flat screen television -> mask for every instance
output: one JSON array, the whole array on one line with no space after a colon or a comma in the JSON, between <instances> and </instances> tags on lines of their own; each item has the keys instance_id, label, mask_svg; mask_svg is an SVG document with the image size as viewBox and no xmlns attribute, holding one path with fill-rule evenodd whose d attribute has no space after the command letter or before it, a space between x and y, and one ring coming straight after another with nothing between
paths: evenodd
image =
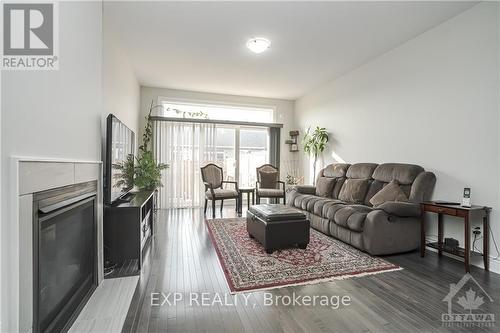
<instances>
[{"instance_id":1,"label":"flat screen television","mask_svg":"<svg viewBox=\"0 0 500 333\"><path fill-rule=\"evenodd\" d=\"M106 144L105 181L104 198L106 203L110 204L127 194L131 190L133 186L122 185L118 185L120 171L116 168L117 164L125 161L130 154L134 155L135 145L135 133L131 130L114 115L110 114L107 118L106 127Z\"/></svg>"}]
</instances>

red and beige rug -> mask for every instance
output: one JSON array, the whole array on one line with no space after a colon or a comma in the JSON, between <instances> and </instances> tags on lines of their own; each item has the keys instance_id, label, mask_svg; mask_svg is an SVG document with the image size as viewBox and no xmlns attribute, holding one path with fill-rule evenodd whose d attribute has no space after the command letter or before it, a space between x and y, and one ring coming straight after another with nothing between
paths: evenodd
<instances>
[{"instance_id":1,"label":"red and beige rug","mask_svg":"<svg viewBox=\"0 0 500 333\"><path fill-rule=\"evenodd\" d=\"M256 240L249 238L244 217L243 218L219 219L206 220L207 226L230 289L232 293L276 288L293 285L311 284L348 278L355 276L363 276L402 269L400 267L380 258L371 256L340 241L311 229L310 242L306 250L294 248L278 250L269 255Z\"/></svg>"}]
</instances>

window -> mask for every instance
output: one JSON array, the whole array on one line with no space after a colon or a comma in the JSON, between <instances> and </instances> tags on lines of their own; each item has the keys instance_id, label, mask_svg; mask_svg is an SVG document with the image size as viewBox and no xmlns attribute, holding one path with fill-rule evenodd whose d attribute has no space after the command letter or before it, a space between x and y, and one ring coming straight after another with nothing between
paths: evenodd
<instances>
[{"instance_id":1,"label":"window","mask_svg":"<svg viewBox=\"0 0 500 333\"><path fill-rule=\"evenodd\" d=\"M195 120L181 121L172 120L155 122L155 148L160 162L169 164L170 168L165 171L162 180L169 185L160 189L160 208L196 207L203 204L205 189L201 181L200 167L208 163L214 163L223 168L225 180L236 181L240 187L254 187L256 180L256 168L271 161L270 130L267 124L274 122L274 107L263 107L228 105L218 105L159 99L162 107L155 108L153 115L171 118L183 118ZM209 119L209 122L197 119Z\"/></svg>"},{"instance_id":2,"label":"window","mask_svg":"<svg viewBox=\"0 0 500 333\"><path fill-rule=\"evenodd\" d=\"M169 100L162 100L160 104L164 107L155 109L155 115L159 116L175 118L191 118L247 122L272 123L274 120L274 108L270 107L257 107L249 106L227 105L219 105L203 103L198 103L180 102Z\"/></svg>"}]
</instances>

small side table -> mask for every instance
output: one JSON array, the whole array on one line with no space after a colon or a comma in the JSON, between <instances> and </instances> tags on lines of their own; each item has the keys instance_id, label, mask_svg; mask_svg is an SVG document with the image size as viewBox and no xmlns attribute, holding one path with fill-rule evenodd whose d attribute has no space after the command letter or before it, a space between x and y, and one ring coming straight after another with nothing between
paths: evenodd
<instances>
[{"instance_id":1,"label":"small side table","mask_svg":"<svg viewBox=\"0 0 500 333\"><path fill-rule=\"evenodd\" d=\"M473 219L482 219L483 225L482 229L483 237L483 257L485 270L489 271L489 257L488 253L489 247L489 219L490 207L473 205L472 207L465 207L458 205L439 204L432 202L423 202L421 206L422 215L421 220L421 244L420 249L421 253L421 257L425 257L425 245L437 249L440 256L445 252L464 258L465 271L470 273L470 266L469 264L471 252L470 247L470 221ZM447 249L443 243L443 215L458 217L463 219L464 225L464 237L465 241L464 248L452 249ZM424 216L426 212L429 212L438 214L438 243L426 243L425 234L425 225Z\"/></svg>"},{"instance_id":2,"label":"small side table","mask_svg":"<svg viewBox=\"0 0 500 333\"><path fill-rule=\"evenodd\" d=\"M240 204L239 211L241 214L242 210L242 205L243 194L246 194L247 198L247 208L250 208L250 199L252 203L253 206L255 203L255 188L239 188L240 196Z\"/></svg>"}]
</instances>

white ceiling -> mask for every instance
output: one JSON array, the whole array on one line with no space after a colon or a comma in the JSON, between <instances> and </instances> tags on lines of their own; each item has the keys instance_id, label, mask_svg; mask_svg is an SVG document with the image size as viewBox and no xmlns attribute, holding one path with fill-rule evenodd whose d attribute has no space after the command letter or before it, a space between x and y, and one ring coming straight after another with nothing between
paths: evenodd
<instances>
[{"instance_id":1,"label":"white ceiling","mask_svg":"<svg viewBox=\"0 0 500 333\"><path fill-rule=\"evenodd\" d=\"M140 85L229 94L287 99L296 99L318 85L341 75L473 6L472 2L249 2L105 2L104 26L114 30L125 50L129 55ZM253 36L262 36L271 40L272 44L268 51L258 55L249 52L245 46L246 41Z\"/></svg>"}]
</instances>

